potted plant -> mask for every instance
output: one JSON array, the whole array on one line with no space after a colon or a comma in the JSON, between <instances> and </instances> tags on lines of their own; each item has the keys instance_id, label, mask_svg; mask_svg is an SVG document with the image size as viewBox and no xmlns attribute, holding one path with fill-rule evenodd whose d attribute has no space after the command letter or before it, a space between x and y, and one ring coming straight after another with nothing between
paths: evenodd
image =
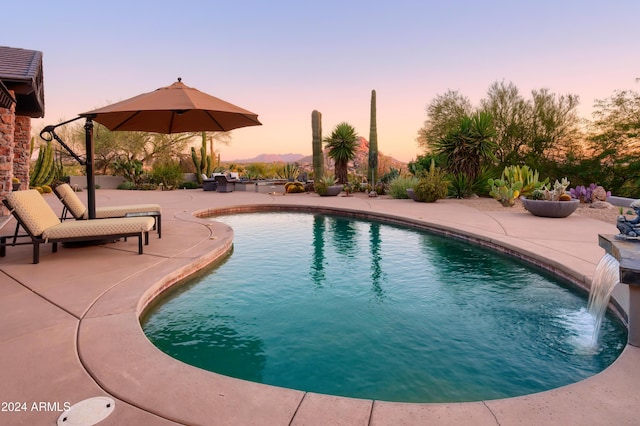
<instances>
[{"instance_id":1,"label":"potted plant","mask_svg":"<svg viewBox=\"0 0 640 426\"><path fill-rule=\"evenodd\" d=\"M15 191L19 191L21 188L21 183L19 179L17 177L13 177L12 180L12 190Z\"/></svg>"},{"instance_id":2,"label":"potted plant","mask_svg":"<svg viewBox=\"0 0 640 426\"><path fill-rule=\"evenodd\" d=\"M557 218L563 218L572 214L581 202L577 199L572 199L566 190L570 182L564 177L561 181L556 180L552 189L547 188L547 184L540 189L534 190L529 198L524 196L520 197L525 209L535 216Z\"/></svg>"},{"instance_id":3,"label":"potted plant","mask_svg":"<svg viewBox=\"0 0 640 426\"><path fill-rule=\"evenodd\" d=\"M315 190L318 195L323 196L336 196L343 190L343 186L335 183L335 179L334 176L324 176L319 182L315 184Z\"/></svg>"}]
</instances>

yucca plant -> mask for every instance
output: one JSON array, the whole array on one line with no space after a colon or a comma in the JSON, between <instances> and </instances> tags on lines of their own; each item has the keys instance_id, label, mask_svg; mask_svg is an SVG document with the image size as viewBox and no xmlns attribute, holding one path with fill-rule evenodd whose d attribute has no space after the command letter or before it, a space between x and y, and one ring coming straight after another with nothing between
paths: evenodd
<instances>
[{"instance_id":1,"label":"yucca plant","mask_svg":"<svg viewBox=\"0 0 640 426\"><path fill-rule=\"evenodd\" d=\"M495 161L495 151L497 147L494 138L496 133L491 114L485 112L481 112L470 116L463 116L458 125L437 142L434 152L445 160L447 170L454 175L463 174L470 180L475 180L480 174L483 165Z\"/></svg>"},{"instance_id":2,"label":"yucca plant","mask_svg":"<svg viewBox=\"0 0 640 426\"><path fill-rule=\"evenodd\" d=\"M324 140L328 149L328 156L332 158L335 162L335 177L338 183L344 184L348 183L347 166L349 162L354 159L357 151L357 135L354 127L345 121L337 125L329 137Z\"/></svg>"}]
</instances>

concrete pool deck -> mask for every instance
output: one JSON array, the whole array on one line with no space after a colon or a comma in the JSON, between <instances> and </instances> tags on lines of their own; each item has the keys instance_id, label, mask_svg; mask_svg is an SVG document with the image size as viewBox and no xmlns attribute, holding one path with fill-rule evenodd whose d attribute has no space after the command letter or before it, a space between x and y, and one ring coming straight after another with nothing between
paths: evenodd
<instances>
[{"instance_id":1,"label":"concrete pool deck","mask_svg":"<svg viewBox=\"0 0 640 426\"><path fill-rule=\"evenodd\" d=\"M480 211L451 199L428 204L359 195L352 197L319 197L314 194L273 195L248 192L218 193L199 190L155 191L97 190L98 206L159 202L163 209L163 239L152 233L142 256L138 256L136 239L99 246L80 248L61 248L54 255L48 245L41 248L41 262L33 266L30 246L8 247L6 257L0 259L0 425L54 425L63 409L87 398L106 396L115 399L115 410L99 425L328 425L570 425L639 424L640 348L627 346L617 361L597 376L558 389L517 398L453 404L409 404L351 399L279 388L232 379L186 365L163 354L146 339L138 322L140 312L162 289L191 274L226 253L232 241L232 231L225 226L195 217L194 212L248 206L301 206L305 208L338 208L396 220L400 218L433 226L445 232L455 232L520 253L531 260L548 263L560 273L588 283L604 251L598 245L598 234L616 234L615 225L576 215L563 219L548 219L506 209L492 212ZM47 202L58 212L63 208L55 196L46 195ZM3 228L3 234L11 234L16 223L12 220Z\"/></svg>"}]
</instances>

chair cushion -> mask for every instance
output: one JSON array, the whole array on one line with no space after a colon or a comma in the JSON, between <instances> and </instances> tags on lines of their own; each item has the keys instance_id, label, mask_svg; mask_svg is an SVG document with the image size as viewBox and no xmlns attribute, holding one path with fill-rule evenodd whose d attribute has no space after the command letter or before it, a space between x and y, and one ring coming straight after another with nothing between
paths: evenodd
<instances>
[{"instance_id":1,"label":"chair cushion","mask_svg":"<svg viewBox=\"0 0 640 426\"><path fill-rule=\"evenodd\" d=\"M23 191L17 191L6 194L5 198L12 208L21 219L24 225L31 234L35 236L41 236L45 230L52 227L60 224L60 220L52 209L37 190L27 190Z\"/></svg>"},{"instance_id":2,"label":"chair cushion","mask_svg":"<svg viewBox=\"0 0 640 426\"><path fill-rule=\"evenodd\" d=\"M75 219L86 219L88 216L87 208L68 184L61 184L56 187L55 191L58 196L63 203L68 209Z\"/></svg>"},{"instance_id":3,"label":"chair cushion","mask_svg":"<svg viewBox=\"0 0 640 426\"><path fill-rule=\"evenodd\" d=\"M161 207L157 204L135 204L131 205L111 206L96 208L96 218L110 218L125 217L129 213L161 212Z\"/></svg>"},{"instance_id":4,"label":"chair cushion","mask_svg":"<svg viewBox=\"0 0 640 426\"><path fill-rule=\"evenodd\" d=\"M52 239L52 240L81 238L95 236L105 236L149 232L153 227L155 222L152 217L136 217L134 218L116 218L96 220L70 221L66 221L45 230L42 235L45 240Z\"/></svg>"}]
</instances>

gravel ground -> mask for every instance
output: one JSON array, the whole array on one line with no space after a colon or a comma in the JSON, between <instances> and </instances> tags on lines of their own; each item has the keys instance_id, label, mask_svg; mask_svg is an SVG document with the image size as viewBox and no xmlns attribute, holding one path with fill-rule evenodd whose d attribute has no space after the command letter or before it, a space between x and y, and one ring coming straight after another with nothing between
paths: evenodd
<instances>
[{"instance_id":1,"label":"gravel ground","mask_svg":"<svg viewBox=\"0 0 640 426\"><path fill-rule=\"evenodd\" d=\"M619 207L611 205L607 208L592 208L590 204L581 204L577 210L572 214L577 214L583 216L615 224L618 215L620 214ZM491 198L477 198L473 199L458 200L462 203L479 210L488 211L500 211L504 210L513 211L519 211L526 212L520 200L516 200L516 204L512 207L504 207L497 201ZM626 208L623 211L625 212L630 209Z\"/></svg>"}]
</instances>

